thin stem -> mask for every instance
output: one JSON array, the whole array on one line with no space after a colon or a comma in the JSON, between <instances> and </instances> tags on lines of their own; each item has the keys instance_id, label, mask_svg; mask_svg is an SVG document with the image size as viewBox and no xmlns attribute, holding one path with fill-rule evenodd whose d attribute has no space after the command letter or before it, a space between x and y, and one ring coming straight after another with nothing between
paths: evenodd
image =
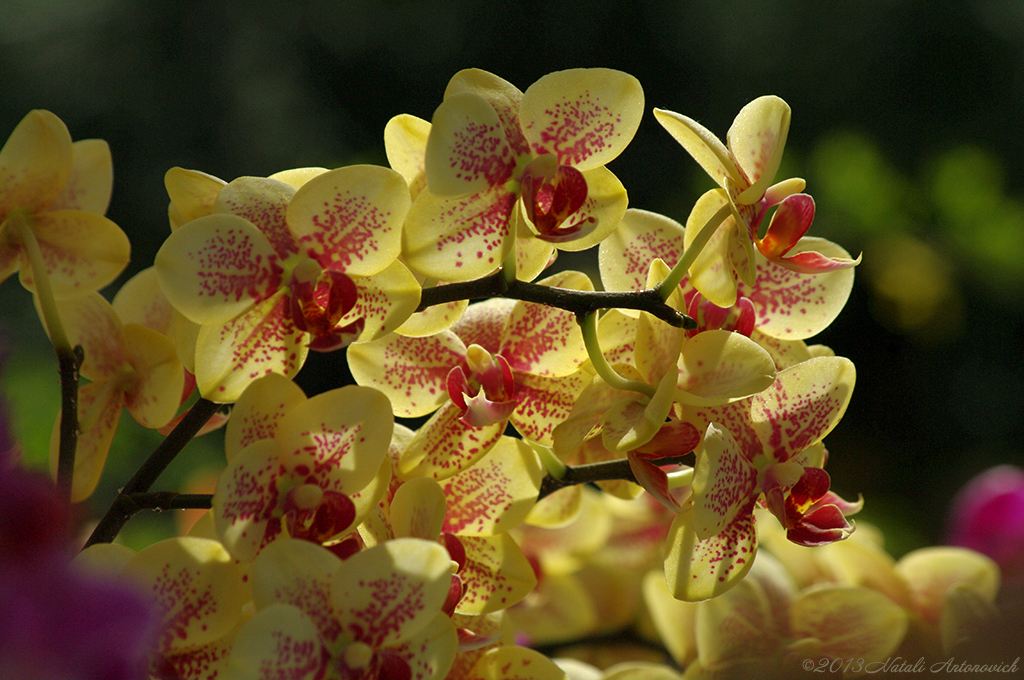
<instances>
[{"instance_id":1,"label":"thin stem","mask_svg":"<svg viewBox=\"0 0 1024 680\"><path fill-rule=\"evenodd\" d=\"M537 303L571 312L579 317L601 309L618 308L646 311L675 327L696 329L695 321L683 313L666 304L656 288L639 291L585 291L547 286L519 280L507 282L502 271L498 270L488 276L471 281L451 283L423 290L417 312L432 306L460 300L472 300L501 297Z\"/></svg>"},{"instance_id":2,"label":"thin stem","mask_svg":"<svg viewBox=\"0 0 1024 680\"><path fill-rule=\"evenodd\" d=\"M200 398L121 490L111 507L100 521L87 542L86 547L95 543L110 542L134 513L131 499L138 494L146 492L187 443L194 437L221 405L202 398Z\"/></svg>"},{"instance_id":3,"label":"thin stem","mask_svg":"<svg viewBox=\"0 0 1024 680\"><path fill-rule=\"evenodd\" d=\"M701 229L697 236L690 244L664 280L656 287L662 300L666 300L678 286L690 267L718 228L732 212L731 204L727 204L718 210L715 214Z\"/></svg>"},{"instance_id":4,"label":"thin stem","mask_svg":"<svg viewBox=\"0 0 1024 680\"><path fill-rule=\"evenodd\" d=\"M588 355L597 374L613 388L638 392L652 399L656 390L655 386L641 381L627 379L617 373L609 363L601 350L597 330L597 312L592 312L580 321L583 336Z\"/></svg>"},{"instance_id":5,"label":"thin stem","mask_svg":"<svg viewBox=\"0 0 1024 680\"><path fill-rule=\"evenodd\" d=\"M34 282L36 296L45 329L57 355L61 388L61 411L56 484L58 493L63 499L70 500L72 490L78 432L78 389L80 360L72 347L60 318L43 255L28 217L23 211L14 211L8 217L7 224L18 237L28 258Z\"/></svg>"},{"instance_id":6,"label":"thin stem","mask_svg":"<svg viewBox=\"0 0 1024 680\"><path fill-rule=\"evenodd\" d=\"M594 483L599 481L622 480L637 482L627 459L623 458L614 460L575 466L566 466L565 474L559 479L549 475L542 480L538 496L539 500L563 488L580 484ZM688 454L660 459L657 462L658 466L683 463Z\"/></svg>"}]
</instances>

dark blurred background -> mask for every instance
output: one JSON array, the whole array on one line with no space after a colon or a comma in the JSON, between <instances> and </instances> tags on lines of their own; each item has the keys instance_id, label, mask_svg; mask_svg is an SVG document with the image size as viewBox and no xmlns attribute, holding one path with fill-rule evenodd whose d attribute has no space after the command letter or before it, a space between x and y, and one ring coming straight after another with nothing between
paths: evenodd
<instances>
[{"instance_id":1,"label":"dark blurred background","mask_svg":"<svg viewBox=\"0 0 1024 680\"><path fill-rule=\"evenodd\" d=\"M0 138L32 108L48 108L65 120L74 138L102 137L111 144L116 181L109 215L133 241L133 261L123 279L148 265L168 231L163 174L174 165L198 169L226 179L309 165L332 167L358 162L386 164L381 132L391 116L405 112L429 119L453 73L468 66L490 70L523 89L549 71L599 65L621 69L641 79L648 104L688 114L722 137L742 105L762 94L777 94L792 104L793 121L781 176L804 176L819 208L812 234L830 238L865 257L849 307L819 340L856 363L859 377L851 408L828 442L834 488L847 498L866 495L865 518L884 525L894 554L940 540L948 499L969 476L997 462L1024 463L1022 310L1024 274L1024 4L1016 0L740 0L541 2L445 1L5 0L0 15ZM57 401L56 370L25 292L11 279L0 294L0 322L12 348L4 379L30 459L43 460ZM648 114L631 147L610 166L629 190L631 206L662 212L681 221L711 181ZM95 504L102 507L149 450L154 439L125 420ZM309 363L299 380L309 392L330 387L339 379L338 355ZM170 490L186 483L187 463L177 463L157 487Z\"/></svg>"}]
</instances>

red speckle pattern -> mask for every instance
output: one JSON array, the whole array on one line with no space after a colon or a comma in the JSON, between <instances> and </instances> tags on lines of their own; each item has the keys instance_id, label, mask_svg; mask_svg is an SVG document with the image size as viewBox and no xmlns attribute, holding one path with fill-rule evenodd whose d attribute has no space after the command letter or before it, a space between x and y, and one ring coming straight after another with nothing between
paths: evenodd
<instances>
[{"instance_id":1,"label":"red speckle pattern","mask_svg":"<svg viewBox=\"0 0 1024 680\"><path fill-rule=\"evenodd\" d=\"M540 141L533 144L534 155L551 153L556 156L560 165L576 165L608 147L611 140L622 135L618 128L622 121L620 115L603 104L588 90L571 99L565 95L544 112L546 120L528 123L528 130L538 124L542 128L536 138Z\"/></svg>"},{"instance_id":2,"label":"red speckle pattern","mask_svg":"<svg viewBox=\"0 0 1024 680\"><path fill-rule=\"evenodd\" d=\"M312 216L313 230L300 238L300 245L324 267L343 271L354 262L362 259L367 252L377 252L377 239L399 227L391 217L391 212L381 210L366 197L351 191L339 190L334 197L323 202L320 212Z\"/></svg>"}]
</instances>

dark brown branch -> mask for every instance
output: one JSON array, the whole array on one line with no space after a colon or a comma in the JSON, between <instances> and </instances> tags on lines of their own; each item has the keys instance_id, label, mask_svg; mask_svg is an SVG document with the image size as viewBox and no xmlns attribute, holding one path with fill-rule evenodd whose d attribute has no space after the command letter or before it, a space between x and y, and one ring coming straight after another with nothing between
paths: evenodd
<instances>
[{"instance_id":1,"label":"dark brown branch","mask_svg":"<svg viewBox=\"0 0 1024 680\"><path fill-rule=\"evenodd\" d=\"M184 446L191 440L215 413L221 405L205 399L199 399L175 428L161 443L123 488L86 543L86 547L95 543L108 542L112 541L123 526L137 510L133 510L132 498L148 490L167 466L171 463Z\"/></svg>"},{"instance_id":2,"label":"dark brown branch","mask_svg":"<svg viewBox=\"0 0 1024 680\"><path fill-rule=\"evenodd\" d=\"M539 500L563 488L580 484L614 480L626 480L636 483L636 479L626 458L575 466L567 466L566 472L560 480L549 475L545 476L541 484L538 496ZM684 463L687 454L660 459L655 462L660 466Z\"/></svg>"},{"instance_id":3,"label":"dark brown branch","mask_svg":"<svg viewBox=\"0 0 1024 680\"><path fill-rule=\"evenodd\" d=\"M579 319L599 309L621 308L645 311L674 326L689 329L697 328L693 319L666 304L655 289L619 292L613 291L584 291L546 286L518 280L508 284L499 270L492 274L477 280L447 284L424 289L417 312L432 306L460 300L472 300L501 297L537 303L573 312Z\"/></svg>"},{"instance_id":4,"label":"dark brown branch","mask_svg":"<svg viewBox=\"0 0 1024 680\"><path fill-rule=\"evenodd\" d=\"M61 391L61 415L59 435L57 474L56 484L59 496L68 502L71 498L78 434L78 405L79 369L82 359L80 346L73 349L57 349Z\"/></svg>"}]
</instances>

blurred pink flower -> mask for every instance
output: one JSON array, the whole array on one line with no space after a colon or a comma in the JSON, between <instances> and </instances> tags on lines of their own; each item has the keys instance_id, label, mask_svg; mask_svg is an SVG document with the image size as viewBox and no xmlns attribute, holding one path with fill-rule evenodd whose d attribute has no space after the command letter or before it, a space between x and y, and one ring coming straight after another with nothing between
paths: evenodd
<instances>
[{"instance_id":1,"label":"blurred pink flower","mask_svg":"<svg viewBox=\"0 0 1024 680\"><path fill-rule=\"evenodd\" d=\"M1007 581L1024 581L1024 470L1010 465L1001 465L986 470L969 481L954 497L948 518L946 542L980 552L990 557L998 563Z\"/></svg>"}]
</instances>

